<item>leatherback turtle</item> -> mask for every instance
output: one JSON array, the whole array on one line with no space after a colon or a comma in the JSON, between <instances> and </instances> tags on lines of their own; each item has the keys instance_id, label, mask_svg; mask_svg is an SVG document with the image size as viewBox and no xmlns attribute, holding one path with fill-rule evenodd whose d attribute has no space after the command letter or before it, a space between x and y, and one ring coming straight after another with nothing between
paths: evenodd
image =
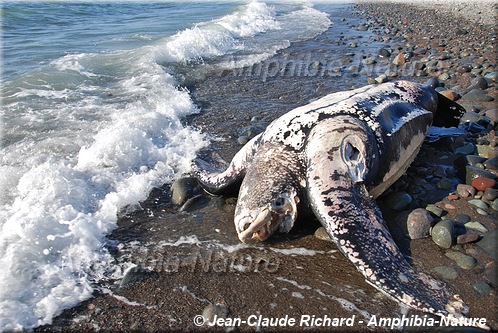
<instances>
[{"instance_id":1,"label":"leatherback turtle","mask_svg":"<svg viewBox=\"0 0 498 333\"><path fill-rule=\"evenodd\" d=\"M234 220L236 229L241 242L264 241L275 231L288 232L293 226L300 208L309 206L339 249L365 277L367 282L396 300L412 308L442 316L460 315L465 307L461 301L448 293L442 283L423 273L416 272L407 261L393 240L375 200L404 173L416 156L431 124L456 126L465 109L438 93L430 87L405 81L400 81L374 86L368 86L350 91L334 93L288 112L272 122L265 130L250 141L236 154L226 170L216 173L208 172L198 163L193 165L194 175L208 192L219 194L241 183Z\"/></svg>"}]
</instances>

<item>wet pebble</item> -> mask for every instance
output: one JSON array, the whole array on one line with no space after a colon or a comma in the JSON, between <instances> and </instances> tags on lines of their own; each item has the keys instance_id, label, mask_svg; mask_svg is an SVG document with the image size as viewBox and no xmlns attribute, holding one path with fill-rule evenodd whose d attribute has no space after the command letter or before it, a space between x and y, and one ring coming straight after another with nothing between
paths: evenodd
<instances>
[{"instance_id":1,"label":"wet pebble","mask_svg":"<svg viewBox=\"0 0 498 333\"><path fill-rule=\"evenodd\" d=\"M486 266L484 271L483 274L483 278L487 281L492 285L496 287L498 286L498 271L495 262L489 262Z\"/></svg>"},{"instance_id":2,"label":"wet pebble","mask_svg":"<svg viewBox=\"0 0 498 333\"><path fill-rule=\"evenodd\" d=\"M453 101L457 100L458 98L458 94L455 92L451 90L444 90L439 93L444 96Z\"/></svg>"},{"instance_id":3,"label":"wet pebble","mask_svg":"<svg viewBox=\"0 0 498 333\"><path fill-rule=\"evenodd\" d=\"M457 244L463 244L475 242L479 240L481 238L479 234L476 232L472 230L467 230L465 233L457 236Z\"/></svg>"},{"instance_id":4,"label":"wet pebble","mask_svg":"<svg viewBox=\"0 0 498 333\"><path fill-rule=\"evenodd\" d=\"M459 196L463 198L472 197L474 197L476 193L476 189L473 186L465 184L458 184L456 190Z\"/></svg>"},{"instance_id":5,"label":"wet pebble","mask_svg":"<svg viewBox=\"0 0 498 333\"><path fill-rule=\"evenodd\" d=\"M469 215L465 214L459 214L455 217L455 221L462 223L467 223L471 221L471 217Z\"/></svg>"},{"instance_id":6,"label":"wet pebble","mask_svg":"<svg viewBox=\"0 0 498 333\"><path fill-rule=\"evenodd\" d=\"M450 251L446 253L444 255L454 261L457 265L463 269L467 269L466 270L474 268L477 264L477 260L474 258L457 251Z\"/></svg>"},{"instance_id":7,"label":"wet pebble","mask_svg":"<svg viewBox=\"0 0 498 333\"><path fill-rule=\"evenodd\" d=\"M455 231L454 226L452 221L448 220L444 220L439 222L433 227L431 232L432 240L439 246L445 248L450 248L454 244L455 240Z\"/></svg>"},{"instance_id":8,"label":"wet pebble","mask_svg":"<svg viewBox=\"0 0 498 333\"><path fill-rule=\"evenodd\" d=\"M470 166L466 166L466 183L470 185L471 184L473 179L480 177L494 179L496 178L496 176L490 172L485 170L481 168Z\"/></svg>"},{"instance_id":9,"label":"wet pebble","mask_svg":"<svg viewBox=\"0 0 498 333\"><path fill-rule=\"evenodd\" d=\"M171 200L173 204L178 205L183 205L195 192L198 187L198 182L194 178L190 177L185 177L175 180L171 186Z\"/></svg>"},{"instance_id":10,"label":"wet pebble","mask_svg":"<svg viewBox=\"0 0 498 333\"><path fill-rule=\"evenodd\" d=\"M484 177L476 177L471 181L471 185L480 191L485 191L486 189L494 187L494 186L496 183L497 182L493 179L488 178Z\"/></svg>"},{"instance_id":11,"label":"wet pebble","mask_svg":"<svg viewBox=\"0 0 498 333\"><path fill-rule=\"evenodd\" d=\"M465 222L465 227L471 229L476 230L482 233L484 233L488 232L488 230L482 223L478 222L467 222L466 224Z\"/></svg>"},{"instance_id":12,"label":"wet pebble","mask_svg":"<svg viewBox=\"0 0 498 333\"><path fill-rule=\"evenodd\" d=\"M207 322L211 323L215 318L215 317L222 318L226 318L228 314L228 309L225 305L221 304L209 304L208 306L203 309L202 315L206 321Z\"/></svg>"},{"instance_id":13,"label":"wet pebble","mask_svg":"<svg viewBox=\"0 0 498 333\"><path fill-rule=\"evenodd\" d=\"M436 274L445 279L452 280L457 278L458 277L458 273L457 272L454 268L446 266L439 266L432 269L432 271Z\"/></svg>"},{"instance_id":14,"label":"wet pebble","mask_svg":"<svg viewBox=\"0 0 498 333\"><path fill-rule=\"evenodd\" d=\"M426 207L426 210L438 217L440 217L444 214L444 210L434 205L431 204Z\"/></svg>"},{"instance_id":15,"label":"wet pebble","mask_svg":"<svg viewBox=\"0 0 498 333\"><path fill-rule=\"evenodd\" d=\"M463 99L474 102L487 102L492 101L495 99L493 97L486 94L483 90L479 89L472 89L471 91L462 96L462 100Z\"/></svg>"},{"instance_id":16,"label":"wet pebble","mask_svg":"<svg viewBox=\"0 0 498 333\"><path fill-rule=\"evenodd\" d=\"M434 219L429 212L425 209L421 208L417 208L411 212L408 216L407 221L407 229L410 239L418 239L426 237L429 235L429 231L434 221Z\"/></svg>"},{"instance_id":17,"label":"wet pebble","mask_svg":"<svg viewBox=\"0 0 498 333\"><path fill-rule=\"evenodd\" d=\"M496 244L497 244L498 230L498 228L494 230L486 233L480 241L476 243L478 246L492 256L495 261L498 260L498 252Z\"/></svg>"},{"instance_id":18,"label":"wet pebble","mask_svg":"<svg viewBox=\"0 0 498 333\"><path fill-rule=\"evenodd\" d=\"M319 239L321 240L330 241L332 240L326 231L324 227L320 227L315 231L314 236Z\"/></svg>"},{"instance_id":19,"label":"wet pebble","mask_svg":"<svg viewBox=\"0 0 498 333\"><path fill-rule=\"evenodd\" d=\"M488 88L488 84L487 80L483 77L482 76L478 76L471 81L471 83L467 89L470 91L470 90L477 89L486 89Z\"/></svg>"},{"instance_id":20,"label":"wet pebble","mask_svg":"<svg viewBox=\"0 0 498 333\"><path fill-rule=\"evenodd\" d=\"M493 210L498 211L498 198L496 199L492 202L491 207Z\"/></svg>"},{"instance_id":21,"label":"wet pebble","mask_svg":"<svg viewBox=\"0 0 498 333\"><path fill-rule=\"evenodd\" d=\"M483 210L487 210L489 208L487 204L483 201L478 199L472 199L474 200L469 200L468 203L477 207Z\"/></svg>"},{"instance_id":22,"label":"wet pebble","mask_svg":"<svg viewBox=\"0 0 498 333\"><path fill-rule=\"evenodd\" d=\"M491 291L491 287L485 282L483 281L479 281L475 283L474 282L473 288L479 293L484 295L488 295Z\"/></svg>"},{"instance_id":23,"label":"wet pebble","mask_svg":"<svg viewBox=\"0 0 498 333\"><path fill-rule=\"evenodd\" d=\"M484 191L483 198L483 199L488 201L491 202L498 198L498 190L493 188L488 188Z\"/></svg>"},{"instance_id":24,"label":"wet pebble","mask_svg":"<svg viewBox=\"0 0 498 333\"><path fill-rule=\"evenodd\" d=\"M386 196L385 201L386 205L392 209L399 211L406 209L408 206L413 200L411 196L408 193L400 191L396 191L391 193Z\"/></svg>"},{"instance_id":25,"label":"wet pebble","mask_svg":"<svg viewBox=\"0 0 498 333\"><path fill-rule=\"evenodd\" d=\"M498 170L498 157L494 157L489 159L484 162L483 163L486 169L494 170Z\"/></svg>"}]
</instances>

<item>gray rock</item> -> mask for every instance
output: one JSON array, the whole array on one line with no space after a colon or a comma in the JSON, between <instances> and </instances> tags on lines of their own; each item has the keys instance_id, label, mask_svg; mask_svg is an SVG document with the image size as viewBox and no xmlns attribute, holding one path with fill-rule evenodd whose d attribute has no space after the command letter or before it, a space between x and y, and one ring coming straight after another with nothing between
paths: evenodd
<instances>
[{"instance_id":1,"label":"gray rock","mask_svg":"<svg viewBox=\"0 0 498 333\"><path fill-rule=\"evenodd\" d=\"M430 86L433 88L436 88L442 85L436 77L431 77L424 83L425 85ZM429 62L425 65L428 67L430 66ZM436 62L437 64L437 61Z\"/></svg>"},{"instance_id":2,"label":"gray rock","mask_svg":"<svg viewBox=\"0 0 498 333\"><path fill-rule=\"evenodd\" d=\"M434 205L431 204L427 206L426 209L428 211L436 216L440 217L443 216L443 215L445 211L442 209Z\"/></svg>"},{"instance_id":3,"label":"gray rock","mask_svg":"<svg viewBox=\"0 0 498 333\"><path fill-rule=\"evenodd\" d=\"M498 157L494 157L485 161L483 164L486 168L486 169L497 170L498 170Z\"/></svg>"},{"instance_id":4,"label":"gray rock","mask_svg":"<svg viewBox=\"0 0 498 333\"><path fill-rule=\"evenodd\" d=\"M445 256L455 261L457 265L463 269L467 269L466 270L474 268L477 264L477 260L476 259L472 257L456 251L450 251L446 253L445 252Z\"/></svg>"},{"instance_id":5,"label":"gray rock","mask_svg":"<svg viewBox=\"0 0 498 333\"><path fill-rule=\"evenodd\" d=\"M456 279L458 277L458 273L457 272L454 268L446 266L439 266L434 268L433 267L432 272L433 272L441 277L445 279L452 280Z\"/></svg>"},{"instance_id":6,"label":"gray rock","mask_svg":"<svg viewBox=\"0 0 498 333\"><path fill-rule=\"evenodd\" d=\"M489 208L487 204L484 201L476 199L472 199L474 200L469 200L468 203L477 207L481 209L486 210Z\"/></svg>"},{"instance_id":7,"label":"gray rock","mask_svg":"<svg viewBox=\"0 0 498 333\"><path fill-rule=\"evenodd\" d=\"M202 315L207 323L209 322L210 323L214 320L215 316L219 318L226 318L228 314L228 309L225 305L221 304L209 304L208 306L204 308Z\"/></svg>"},{"instance_id":8,"label":"gray rock","mask_svg":"<svg viewBox=\"0 0 498 333\"><path fill-rule=\"evenodd\" d=\"M478 231L482 233L484 233L488 232L488 230L482 223L478 222L467 222L469 223L465 223L465 227L469 229L472 229Z\"/></svg>"},{"instance_id":9,"label":"gray rock","mask_svg":"<svg viewBox=\"0 0 498 333\"><path fill-rule=\"evenodd\" d=\"M460 119L461 124L462 123L469 122L478 122L481 116L476 112L471 111L467 111Z\"/></svg>"},{"instance_id":10,"label":"gray rock","mask_svg":"<svg viewBox=\"0 0 498 333\"><path fill-rule=\"evenodd\" d=\"M434 242L439 246L445 248L450 248L455 242L455 238L456 238L454 226L452 220L444 220L437 223L432 229L431 235Z\"/></svg>"},{"instance_id":11,"label":"gray rock","mask_svg":"<svg viewBox=\"0 0 498 333\"><path fill-rule=\"evenodd\" d=\"M488 84L487 80L483 77L482 76L478 76L471 81L471 83L467 89L469 91L473 90L474 89L486 89L488 88Z\"/></svg>"},{"instance_id":12,"label":"gray rock","mask_svg":"<svg viewBox=\"0 0 498 333\"><path fill-rule=\"evenodd\" d=\"M481 237L477 232L470 229L463 234L457 236L457 241L456 239L457 244L463 244L470 243L478 241Z\"/></svg>"},{"instance_id":13,"label":"gray rock","mask_svg":"<svg viewBox=\"0 0 498 333\"><path fill-rule=\"evenodd\" d=\"M493 97L488 95L483 91L479 89L474 89L462 96L462 100L463 99L474 102L484 102L493 101L494 99Z\"/></svg>"},{"instance_id":14,"label":"gray rock","mask_svg":"<svg viewBox=\"0 0 498 333\"><path fill-rule=\"evenodd\" d=\"M175 180L171 186L171 200L173 204L178 205L183 205L188 199L188 198L192 197L194 193L198 187L198 182L193 178L189 177L186 177Z\"/></svg>"},{"instance_id":15,"label":"gray rock","mask_svg":"<svg viewBox=\"0 0 498 333\"><path fill-rule=\"evenodd\" d=\"M474 197L476 193L476 189L473 186L465 184L458 184L456 190L457 193L460 197L465 198L470 197Z\"/></svg>"},{"instance_id":16,"label":"gray rock","mask_svg":"<svg viewBox=\"0 0 498 333\"><path fill-rule=\"evenodd\" d=\"M399 211L401 211L407 208L408 206L413 200L411 196L408 193L400 191L396 191L387 195L384 201L389 208Z\"/></svg>"},{"instance_id":17,"label":"gray rock","mask_svg":"<svg viewBox=\"0 0 498 333\"><path fill-rule=\"evenodd\" d=\"M487 264L483 273L483 278L487 281L492 285L496 287L498 286L498 271L495 262L491 262Z\"/></svg>"},{"instance_id":18,"label":"gray rock","mask_svg":"<svg viewBox=\"0 0 498 333\"><path fill-rule=\"evenodd\" d=\"M470 143L467 143L462 146L454 149L454 152L455 154L468 155L474 154L476 150L476 146L474 144Z\"/></svg>"},{"instance_id":19,"label":"gray rock","mask_svg":"<svg viewBox=\"0 0 498 333\"><path fill-rule=\"evenodd\" d=\"M494 108L496 109L487 110L484 115L496 123L498 122L498 108Z\"/></svg>"},{"instance_id":20,"label":"gray rock","mask_svg":"<svg viewBox=\"0 0 498 333\"><path fill-rule=\"evenodd\" d=\"M239 136L237 140L237 141L240 145L244 145L248 142L249 142L251 138L247 136Z\"/></svg>"},{"instance_id":21,"label":"gray rock","mask_svg":"<svg viewBox=\"0 0 498 333\"><path fill-rule=\"evenodd\" d=\"M326 231L324 227L320 227L315 231L314 235L316 238L327 241L332 241L330 237Z\"/></svg>"},{"instance_id":22,"label":"gray rock","mask_svg":"<svg viewBox=\"0 0 498 333\"><path fill-rule=\"evenodd\" d=\"M493 210L498 211L498 198L496 199L492 202L491 207Z\"/></svg>"},{"instance_id":23,"label":"gray rock","mask_svg":"<svg viewBox=\"0 0 498 333\"><path fill-rule=\"evenodd\" d=\"M384 57L387 58L391 56L391 52L388 50L384 48L383 48L379 50L378 54L380 57Z\"/></svg>"},{"instance_id":24,"label":"gray rock","mask_svg":"<svg viewBox=\"0 0 498 333\"><path fill-rule=\"evenodd\" d=\"M452 188L452 182L451 180L447 178L443 178L436 184L436 188L440 189L449 190Z\"/></svg>"},{"instance_id":25,"label":"gray rock","mask_svg":"<svg viewBox=\"0 0 498 333\"><path fill-rule=\"evenodd\" d=\"M482 249L492 256L495 261L498 260L497 239L498 241L498 229L494 229L493 231L490 231L486 233L482 239L478 242L476 244Z\"/></svg>"},{"instance_id":26,"label":"gray rock","mask_svg":"<svg viewBox=\"0 0 498 333\"><path fill-rule=\"evenodd\" d=\"M485 162L487 159L484 157L483 157L476 155L466 155L465 158L466 163L471 166L476 166L477 164L481 164Z\"/></svg>"},{"instance_id":27,"label":"gray rock","mask_svg":"<svg viewBox=\"0 0 498 333\"><path fill-rule=\"evenodd\" d=\"M474 289L479 293L484 295L488 295L491 291L491 288L486 282L482 281L477 281L473 286Z\"/></svg>"},{"instance_id":28,"label":"gray rock","mask_svg":"<svg viewBox=\"0 0 498 333\"><path fill-rule=\"evenodd\" d=\"M494 201L497 197L498 199L498 190L493 188L488 188L484 191L483 198L484 199L490 202Z\"/></svg>"},{"instance_id":29,"label":"gray rock","mask_svg":"<svg viewBox=\"0 0 498 333\"><path fill-rule=\"evenodd\" d=\"M465 214L460 214L455 217L455 221L462 223L467 223L471 221L471 217Z\"/></svg>"},{"instance_id":30,"label":"gray rock","mask_svg":"<svg viewBox=\"0 0 498 333\"><path fill-rule=\"evenodd\" d=\"M426 237L429 235L429 231L434 221L434 219L429 212L425 209L421 208L417 208L411 212L408 216L407 221L407 231L410 239L418 239Z\"/></svg>"},{"instance_id":31,"label":"gray rock","mask_svg":"<svg viewBox=\"0 0 498 333\"><path fill-rule=\"evenodd\" d=\"M478 177L482 177L486 178L495 179L498 177L492 173L481 168L470 166L466 166L466 182L467 184L471 184L472 180Z\"/></svg>"}]
</instances>

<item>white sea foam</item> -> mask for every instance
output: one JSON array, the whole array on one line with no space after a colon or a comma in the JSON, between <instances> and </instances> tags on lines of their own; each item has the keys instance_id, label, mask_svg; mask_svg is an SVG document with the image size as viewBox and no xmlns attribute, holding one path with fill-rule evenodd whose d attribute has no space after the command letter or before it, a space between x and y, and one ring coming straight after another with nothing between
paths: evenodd
<instances>
[{"instance_id":1,"label":"white sea foam","mask_svg":"<svg viewBox=\"0 0 498 333\"><path fill-rule=\"evenodd\" d=\"M243 51L249 61L259 61L290 43L282 38L296 33L289 30L287 19L301 20L304 14L316 17L313 26L320 22L319 29L323 29L330 23L323 14L310 8L299 9L294 16L277 15L271 6L256 2L239 7L234 13L195 26L137 49L104 53L69 53L4 84L2 115L4 123L0 172L0 184L4 190L0 196L0 281L0 331L28 329L51 322L54 316L90 297L97 283L121 277L128 266L117 264L106 248L106 235L116 227L117 213L125 207L139 205L154 187L170 182L189 169L190 163L199 149L207 144L205 135L183 124L181 118L199 111L190 98L188 91L179 88L173 72L160 65L173 62L203 61ZM318 29L307 27L307 36L317 33ZM195 238L185 239L180 242L196 244ZM226 251L237 251L239 245Z\"/></svg>"}]
</instances>

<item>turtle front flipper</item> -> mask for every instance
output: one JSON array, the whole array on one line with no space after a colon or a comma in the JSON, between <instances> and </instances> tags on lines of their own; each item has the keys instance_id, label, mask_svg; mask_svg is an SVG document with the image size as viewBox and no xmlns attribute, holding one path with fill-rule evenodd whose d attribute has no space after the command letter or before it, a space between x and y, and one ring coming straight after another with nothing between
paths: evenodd
<instances>
[{"instance_id":1,"label":"turtle front flipper","mask_svg":"<svg viewBox=\"0 0 498 333\"><path fill-rule=\"evenodd\" d=\"M315 126L309 135L306 147L307 171L306 178L308 199L315 214L339 249L356 267L364 276L367 282L386 294L411 308L444 316L453 313L458 314L462 309L450 308L460 304L448 304L448 297L443 284L427 275L415 271L407 261L391 237L379 208L367 192L364 182L370 177L369 172L376 169L377 154L376 145L371 132L365 124L355 117L339 116Z\"/></svg>"},{"instance_id":2,"label":"turtle front flipper","mask_svg":"<svg viewBox=\"0 0 498 333\"><path fill-rule=\"evenodd\" d=\"M260 145L260 139L261 135L257 135L244 146L233 158L229 165L224 171L218 172L213 171L210 165L207 165L204 161L197 159L192 162L192 172L194 176L207 191L213 194L220 194L225 192L232 187L240 184L245 175L246 171L258 149Z\"/></svg>"}]
</instances>

